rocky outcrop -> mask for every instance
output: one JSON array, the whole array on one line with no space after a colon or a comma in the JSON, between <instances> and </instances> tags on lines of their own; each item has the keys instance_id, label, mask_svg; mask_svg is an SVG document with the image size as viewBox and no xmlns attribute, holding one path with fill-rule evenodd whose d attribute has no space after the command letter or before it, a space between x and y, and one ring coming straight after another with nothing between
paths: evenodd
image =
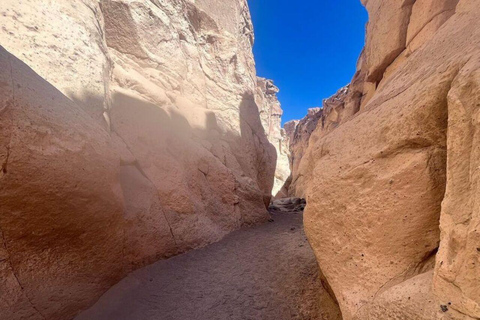
<instances>
[{"instance_id":1,"label":"rocky outcrop","mask_svg":"<svg viewBox=\"0 0 480 320\"><path fill-rule=\"evenodd\" d=\"M255 98L260 111L260 118L268 139L273 146L275 147L277 156L276 162L275 177L272 193L273 197L281 197L286 196L283 189L290 176L290 162L289 158L290 154L288 137L285 131L281 126L281 117L283 113L277 95L279 89L274 85L272 80L258 77L257 80L257 92Z\"/></svg>"},{"instance_id":2,"label":"rocky outcrop","mask_svg":"<svg viewBox=\"0 0 480 320\"><path fill-rule=\"evenodd\" d=\"M349 85L337 91L333 96L323 101L322 107L310 108L307 114L302 120L288 124L290 128L295 128L292 135L289 146L291 151L292 181L289 185L289 194L301 197L305 197L305 191L304 186L308 183L304 182L309 179L310 175L305 175L301 172L304 170L301 166L307 165L308 157L304 157L310 143L310 139L312 135L317 128L321 128L321 134L323 135L336 128L345 116L346 111L346 101L349 94Z\"/></svg>"},{"instance_id":3,"label":"rocky outcrop","mask_svg":"<svg viewBox=\"0 0 480 320\"><path fill-rule=\"evenodd\" d=\"M284 125L283 129L285 130L286 136L288 140L289 144L293 141L297 125L298 125L299 121L300 120L291 120L287 122Z\"/></svg>"},{"instance_id":4,"label":"rocky outcrop","mask_svg":"<svg viewBox=\"0 0 480 320\"><path fill-rule=\"evenodd\" d=\"M255 100L257 83L252 52L253 32L246 0L151 1L103 1L85 0L46 3L39 0L2 2L0 25L2 29L0 59L0 159L1 245L0 254L0 319L69 319L82 309L92 304L104 291L130 271L148 263L217 241L234 229L269 219L267 209L274 178L275 148L268 142Z\"/></svg>"},{"instance_id":5,"label":"rocky outcrop","mask_svg":"<svg viewBox=\"0 0 480 320\"><path fill-rule=\"evenodd\" d=\"M305 199L297 198L284 198L280 199L276 199L272 201L269 207L269 211L272 212L292 212L296 213L303 212L303 211L305 207L306 203Z\"/></svg>"},{"instance_id":6,"label":"rocky outcrop","mask_svg":"<svg viewBox=\"0 0 480 320\"><path fill-rule=\"evenodd\" d=\"M291 195L295 195L299 197L304 197L304 193L296 188L298 179L302 179L302 178L299 172L299 166L301 161L308 146L310 137L312 133L317 126L322 117L323 111L322 109L317 107L308 109L308 114L301 120L296 120L296 122L287 123L286 126L288 125L288 130L292 132L290 141L289 142L289 147L291 151L290 162L291 160L292 174L292 180L290 184L288 193Z\"/></svg>"},{"instance_id":7,"label":"rocky outcrop","mask_svg":"<svg viewBox=\"0 0 480 320\"><path fill-rule=\"evenodd\" d=\"M292 158L301 157L293 175L293 195L306 195L305 223L307 234L323 273L338 301L345 319L476 319L480 317L480 293L479 272L480 268L478 216L476 208L476 123L479 94L480 46L480 8L474 0L446 1L408 1L388 2L380 0L363 1L370 14L365 48L359 60L357 72L344 96L330 109L324 109L300 156L292 149Z\"/></svg>"}]
</instances>

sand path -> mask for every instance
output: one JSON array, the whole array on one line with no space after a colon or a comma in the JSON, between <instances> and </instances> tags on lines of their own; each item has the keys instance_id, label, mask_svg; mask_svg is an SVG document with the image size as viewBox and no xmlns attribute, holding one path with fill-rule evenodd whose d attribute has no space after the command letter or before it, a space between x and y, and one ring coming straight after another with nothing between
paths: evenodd
<instances>
[{"instance_id":1,"label":"sand path","mask_svg":"<svg viewBox=\"0 0 480 320\"><path fill-rule=\"evenodd\" d=\"M288 212L286 213L273 213L273 221L256 227L242 229L232 233L219 242L151 265L135 271L109 290L93 307L79 315L75 320L212 320L249 319L256 320L319 319L336 319L331 310L319 310L320 300L324 306L329 303L329 298L321 284L315 259L304 233L302 225L302 212Z\"/></svg>"}]
</instances>

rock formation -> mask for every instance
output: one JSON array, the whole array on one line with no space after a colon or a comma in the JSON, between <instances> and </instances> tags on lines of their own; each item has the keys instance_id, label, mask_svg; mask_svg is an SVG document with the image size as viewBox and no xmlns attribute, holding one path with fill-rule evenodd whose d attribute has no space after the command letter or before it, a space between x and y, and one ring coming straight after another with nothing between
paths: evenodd
<instances>
[{"instance_id":1,"label":"rock formation","mask_svg":"<svg viewBox=\"0 0 480 320\"><path fill-rule=\"evenodd\" d=\"M257 83L252 52L253 31L246 0L153 1L109 0L84 0L47 2L39 0L7 1L0 8L1 42L0 61L0 164L1 239L0 254L0 319L68 319L92 303L110 286L139 266L213 242L241 226L265 221L273 183L276 157L274 148L267 139L256 102ZM278 118L278 110L272 108L272 115Z\"/></svg>"},{"instance_id":2,"label":"rock formation","mask_svg":"<svg viewBox=\"0 0 480 320\"><path fill-rule=\"evenodd\" d=\"M283 128L286 134L287 139L289 147L293 143L295 132L297 126L300 121L298 120L291 120L285 123Z\"/></svg>"},{"instance_id":3,"label":"rock formation","mask_svg":"<svg viewBox=\"0 0 480 320\"><path fill-rule=\"evenodd\" d=\"M275 147L277 156L274 185L273 184L272 195L275 197L286 197L285 190L282 190L290 176L290 154L288 137L285 130L281 126L281 118L283 111L276 95L280 90L274 85L272 80L257 77L257 93L255 99L259 107L261 120L269 141Z\"/></svg>"},{"instance_id":4,"label":"rock formation","mask_svg":"<svg viewBox=\"0 0 480 320\"><path fill-rule=\"evenodd\" d=\"M300 165L304 155L309 145L310 137L320 122L324 131L327 131L338 126L345 108L345 101L349 88L347 86L340 89L336 94L329 98L324 100L321 108L317 107L309 109L307 115L301 120L290 123L286 123L286 130L292 132L289 142L289 148L291 152L292 179L288 187L288 194L292 195L296 195L300 197L305 197L305 190L301 188L305 185L302 181L310 176L303 176L300 172Z\"/></svg>"},{"instance_id":5,"label":"rock formation","mask_svg":"<svg viewBox=\"0 0 480 320\"><path fill-rule=\"evenodd\" d=\"M291 148L294 161L292 192L298 196L306 195L305 224L308 238L316 254L320 267L339 303L344 319L480 319L480 217L477 207L478 151L477 134L480 87L480 7L476 0L404 0L400 1L362 0L371 16L367 28L366 44L351 84L337 101L317 113L317 124L310 136ZM300 122L296 133L308 132Z\"/></svg>"}]
</instances>

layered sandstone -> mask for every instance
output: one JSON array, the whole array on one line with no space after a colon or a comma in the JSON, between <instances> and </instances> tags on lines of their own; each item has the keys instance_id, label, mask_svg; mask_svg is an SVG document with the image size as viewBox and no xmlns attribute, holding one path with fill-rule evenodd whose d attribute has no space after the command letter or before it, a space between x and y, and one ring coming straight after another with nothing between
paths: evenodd
<instances>
[{"instance_id":1,"label":"layered sandstone","mask_svg":"<svg viewBox=\"0 0 480 320\"><path fill-rule=\"evenodd\" d=\"M346 93L335 108L323 109L306 147L301 147L302 156L293 172L293 194L306 195L305 227L320 266L340 305L344 319L476 319L480 317L480 280L479 217L476 209L477 149L476 135L479 92L480 48L480 8L475 0L447 1L399 1L364 0L370 19L367 29L366 46L359 60L357 72ZM293 145L292 157L299 157Z\"/></svg>"},{"instance_id":2,"label":"layered sandstone","mask_svg":"<svg viewBox=\"0 0 480 320\"><path fill-rule=\"evenodd\" d=\"M257 83L252 52L253 31L246 0L151 1L101 1L87 0L46 2L38 0L7 1L0 8L1 41L0 66L0 158L2 165L0 176L0 229L2 244L0 251L0 319L68 319L95 301L104 291L130 271L147 263L216 241L234 229L265 220L274 178L276 152L266 136L255 100Z\"/></svg>"}]
</instances>

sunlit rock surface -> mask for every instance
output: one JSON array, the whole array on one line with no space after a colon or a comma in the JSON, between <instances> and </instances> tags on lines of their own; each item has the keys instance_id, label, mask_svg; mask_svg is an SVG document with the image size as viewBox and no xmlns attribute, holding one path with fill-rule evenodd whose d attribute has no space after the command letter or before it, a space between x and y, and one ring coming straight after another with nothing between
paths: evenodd
<instances>
[{"instance_id":1,"label":"sunlit rock surface","mask_svg":"<svg viewBox=\"0 0 480 320\"><path fill-rule=\"evenodd\" d=\"M311 116L301 121L296 130L297 138L303 133L307 138L298 139L291 145L293 164L291 196L306 196L305 227L320 266L340 305L344 319L480 319L480 250L478 246L480 234L477 201L477 112L479 96L480 44L480 8L475 0L445 1L406 1L390 2L378 0L363 1L369 11L370 21L367 28L366 46L359 60L356 73L345 93L334 105L319 111L313 131L309 133L308 126L302 126Z\"/></svg>"},{"instance_id":2,"label":"sunlit rock surface","mask_svg":"<svg viewBox=\"0 0 480 320\"><path fill-rule=\"evenodd\" d=\"M260 117L268 139L273 146L275 147L277 156L275 172L275 178L272 191L272 195L279 198L288 196L283 189L286 185L291 173L289 155L290 157L289 142L286 132L281 126L281 117L283 113L281 106L276 94L280 91L274 84L272 80L257 77L257 92L255 99L260 110Z\"/></svg>"},{"instance_id":3,"label":"sunlit rock surface","mask_svg":"<svg viewBox=\"0 0 480 320\"><path fill-rule=\"evenodd\" d=\"M0 67L0 158L2 165L0 189L0 231L3 244L0 250L0 269L2 281L0 288L0 319L69 319L82 309L92 304L103 292L132 270L154 261L217 241L233 230L269 219L267 210L274 181L276 153L264 130L255 98L257 82L252 52L253 30L246 0L152 1L76 1L6 0L0 8L1 46Z\"/></svg>"}]
</instances>

